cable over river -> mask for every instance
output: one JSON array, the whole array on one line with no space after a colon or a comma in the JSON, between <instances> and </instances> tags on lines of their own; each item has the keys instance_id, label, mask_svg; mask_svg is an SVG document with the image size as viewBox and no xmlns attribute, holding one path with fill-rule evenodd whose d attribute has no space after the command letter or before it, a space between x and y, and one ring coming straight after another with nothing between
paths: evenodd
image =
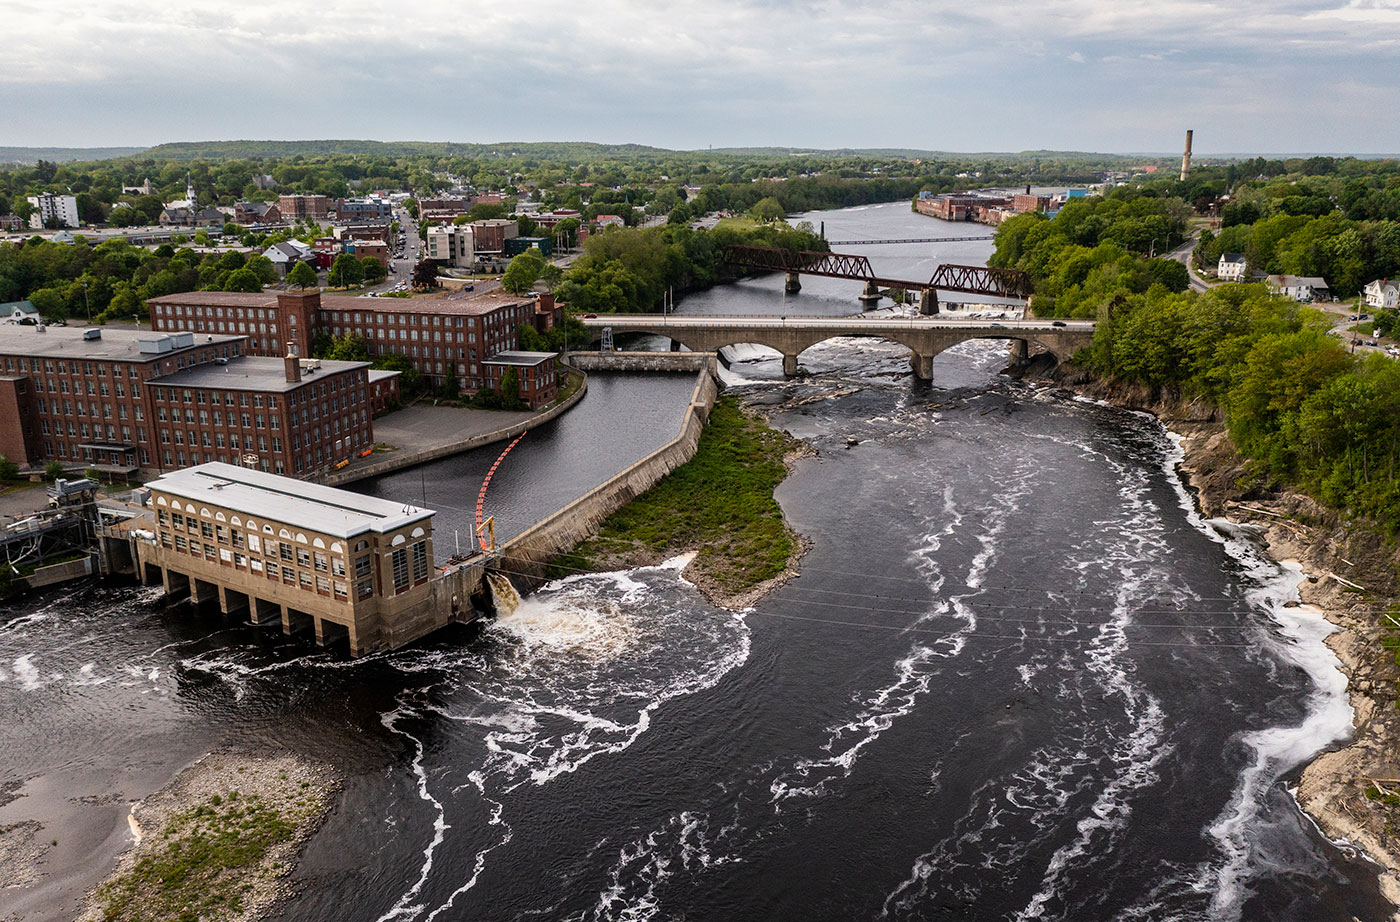
<instances>
[{"instance_id":1,"label":"cable over river","mask_svg":"<svg viewBox=\"0 0 1400 922\"><path fill-rule=\"evenodd\" d=\"M1370 864L1320 837L1287 790L1304 760L1350 731L1350 707L1318 613L1290 606L1301 575L1274 564L1229 523L1200 521L1174 469L1180 447L1153 419L1068 398L999 377L1005 345L967 342L936 357L932 384L911 382L905 349L873 341L829 341L803 353L810 378L785 380L778 355L740 347L730 353L734 390L816 449L778 489L785 515L812 542L799 576L745 612L717 610L681 578L682 558L651 568L567 577L520 601L502 590L503 614L484 628L356 662L255 637L210 615L160 607L148 589L90 585L28 601L0 625L1 788L23 796L0 810L2 823L22 804L112 791L114 812L192 757L224 741L292 750L337 765L347 776L340 802L293 873L300 890L282 920L926 920L1379 920L1389 917ZM679 312L829 315L858 310L853 292L825 280L783 303L781 276L708 292L682 302ZM830 236L883 238L929 235L929 222L901 204L824 213ZM591 486L599 460L530 448L533 430L498 473L491 490L569 476L568 458ZM463 520L498 448L369 490L454 490ZM629 409L617 411L604 437L632 441ZM949 259L881 246L892 260Z\"/></svg>"}]
</instances>

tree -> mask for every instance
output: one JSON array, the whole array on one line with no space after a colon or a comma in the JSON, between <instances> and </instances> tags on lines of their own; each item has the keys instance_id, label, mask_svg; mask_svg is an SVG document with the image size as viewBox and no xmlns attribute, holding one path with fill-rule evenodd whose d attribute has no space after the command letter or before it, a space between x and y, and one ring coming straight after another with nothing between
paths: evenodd
<instances>
[{"instance_id":1,"label":"tree","mask_svg":"<svg viewBox=\"0 0 1400 922\"><path fill-rule=\"evenodd\" d=\"M69 314L65 300L59 291L53 288L43 288L31 292L28 298L34 305L45 320L52 322L66 320Z\"/></svg>"},{"instance_id":2,"label":"tree","mask_svg":"<svg viewBox=\"0 0 1400 922\"><path fill-rule=\"evenodd\" d=\"M437 263L433 260L423 259L415 265L412 274L412 283L415 288L430 290L436 287L436 280L438 269Z\"/></svg>"},{"instance_id":3,"label":"tree","mask_svg":"<svg viewBox=\"0 0 1400 922\"><path fill-rule=\"evenodd\" d=\"M364 279L364 269L360 260L352 254L343 253L336 257L328 274L328 282L333 285L341 287L347 287L359 284Z\"/></svg>"},{"instance_id":4,"label":"tree","mask_svg":"<svg viewBox=\"0 0 1400 922\"><path fill-rule=\"evenodd\" d=\"M64 465L60 462L56 460L52 460L45 466L44 475L46 480L55 481L64 475L65 471Z\"/></svg>"},{"instance_id":5,"label":"tree","mask_svg":"<svg viewBox=\"0 0 1400 922\"><path fill-rule=\"evenodd\" d=\"M506 216L505 205L481 203L473 206L466 214L470 221L498 219Z\"/></svg>"},{"instance_id":6,"label":"tree","mask_svg":"<svg viewBox=\"0 0 1400 922\"><path fill-rule=\"evenodd\" d=\"M5 455L0 455L0 480L4 480L8 481L17 479L19 476L19 467L17 463L9 459Z\"/></svg>"},{"instance_id":7,"label":"tree","mask_svg":"<svg viewBox=\"0 0 1400 922\"><path fill-rule=\"evenodd\" d=\"M255 273L262 284L267 285L275 283L278 277L276 266L265 256L259 254L249 258L244 267Z\"/></svg>"},{"instance_id":8,"label":"tree","mask_svg":"<svg viewBox=\"0 0 1400 922\"><path fill-rule=\"evenodd\" d=\"M387 276L387 270L383 264L376 258L371 256L367 256L360 259L363 272L363 277L366 282L377 282L383 279Z\"/></svg>"},{"instance_id":9,"label":"tree","mask_svg":"<svg viewBox=\"0 0 1400 922\"><path fill-rule=\"evenodd\" d=\"M501 280L501 286L512 294L524 295L532 291L535 283L547 265L537 249L531 248L513 257Z\"/></svg>"},{"instance_id":10,"label":"tree","mask_svg":"<svg viewBox=\"0 0 1400 922\"><path fill-rule=\"evenodd\" d=\"M298 262L288 274L286 280L289 285L294 285L302 289L318 286L319 282L316 272L307 264L303 262Z\"/></svg>"},{"instance_id":11,"label":"tree","mask_svg":"<svg viewBox=\"0 0 1400 922\"><path fill-rule=\"evenodd\" d=\"M248 268L240 268L231 272L224 282L223 290L234 292L256 293L262 291L262 283L256 274Z\"/></svg>"},{"instance_id":12,"label":"tree","mask_svg":"<svg viewBox=\"0 0 1400 922\"><path fill-rule=\"evenodd\" d=\"M775 197L770 196L759 200L750 210L750 216L759 221L780 221L786 216L786 212L782 205Z\"/></svg>"}]
</instances>

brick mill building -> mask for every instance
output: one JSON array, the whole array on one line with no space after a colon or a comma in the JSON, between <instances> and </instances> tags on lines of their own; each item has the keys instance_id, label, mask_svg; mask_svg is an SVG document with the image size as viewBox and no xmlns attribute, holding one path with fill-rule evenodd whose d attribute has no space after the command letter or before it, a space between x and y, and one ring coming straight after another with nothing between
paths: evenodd
<instances>
[{"instance_id":1,"label":"brick mill building","mask_svg":"<svg viewBox=\"0 0 1400 922\"><path fill-rule=\"evenodd\" d=\"M312 362L291 355L281 358L249 355L247 335L18 326L0 326L0 453L23 467L37 469L54 460L71 467L92 466L108 474L128 476L217 461L248 465L271 473L304 474L325 468L373 447L367 362Z\"/></svg>"},{"instance_id":2,"label":"brick mill building","mask_svg":"<svg viewBox=\"0 0 1400 922\"><path fill-rule=\"evenodd\" d=\"M536 322L536 300L494 292L466 298L424 299L387 299L326 295L316 292L191 292L154 298L147 301L154 330L189 330L201 335L247 335L249 354L275 357L284 354L288 340L305 344L304 353L319 334L363 336L371 357L402 354L432 387L442 387L453 373L461 387L474 390L489 386L484 361L517 345L519 325Z\"/></svg>"}]
</instances>

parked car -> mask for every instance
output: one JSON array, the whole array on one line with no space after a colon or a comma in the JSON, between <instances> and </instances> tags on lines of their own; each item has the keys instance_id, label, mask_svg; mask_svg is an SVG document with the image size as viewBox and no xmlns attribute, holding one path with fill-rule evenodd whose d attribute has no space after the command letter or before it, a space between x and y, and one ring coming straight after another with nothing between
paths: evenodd
<instances>
[{"instance_id":1,"label":"parked car","mask_svg":"<svg viewBox=\"0 0 1400 922\"><path fill-rule=\"evenodd\" d=\"M1051 325L1054 327L1066 327L1067 325L1064 321L1054 320Z\"/></svg>"}]
</instances>

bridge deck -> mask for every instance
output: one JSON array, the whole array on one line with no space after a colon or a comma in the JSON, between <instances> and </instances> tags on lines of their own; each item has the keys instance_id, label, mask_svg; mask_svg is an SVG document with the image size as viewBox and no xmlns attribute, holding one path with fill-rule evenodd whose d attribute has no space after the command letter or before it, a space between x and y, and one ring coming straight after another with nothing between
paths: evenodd
<instances>
[{"instance_id":1,"label":"bridge deck","mask_svg":"<svg viewBox=\"0 0 1400 922\"><path fill-rule=\"evenodd\" d=\"M832 246L855 245L880 245L974 241L988 241L995 240L995 235L979 235L975 236L920 237L914 238L864 239L838 240L829 240L828 244Z\"/></svg>"},{"instance_id":2,"label":"bridge deck","mask_svg":"<svg viewBox=\"0 0 1400 922\"><path fill-rule=\"evenodd\" d=\"M1019 333L1048 332L1093 332L1095 321L1079 320L1060 321L1032 320L985 321L917 316L898 318L832 318L753 316L700 316L645 314L624 314L581 319L581 324L591 328L611 327L615 330L673 328L679 330L786 330L827 331L858 334L866 332L876 334L893 331L928 330L980 330L992 335L1014 336Z\"/></svg>"}]
</instances>

